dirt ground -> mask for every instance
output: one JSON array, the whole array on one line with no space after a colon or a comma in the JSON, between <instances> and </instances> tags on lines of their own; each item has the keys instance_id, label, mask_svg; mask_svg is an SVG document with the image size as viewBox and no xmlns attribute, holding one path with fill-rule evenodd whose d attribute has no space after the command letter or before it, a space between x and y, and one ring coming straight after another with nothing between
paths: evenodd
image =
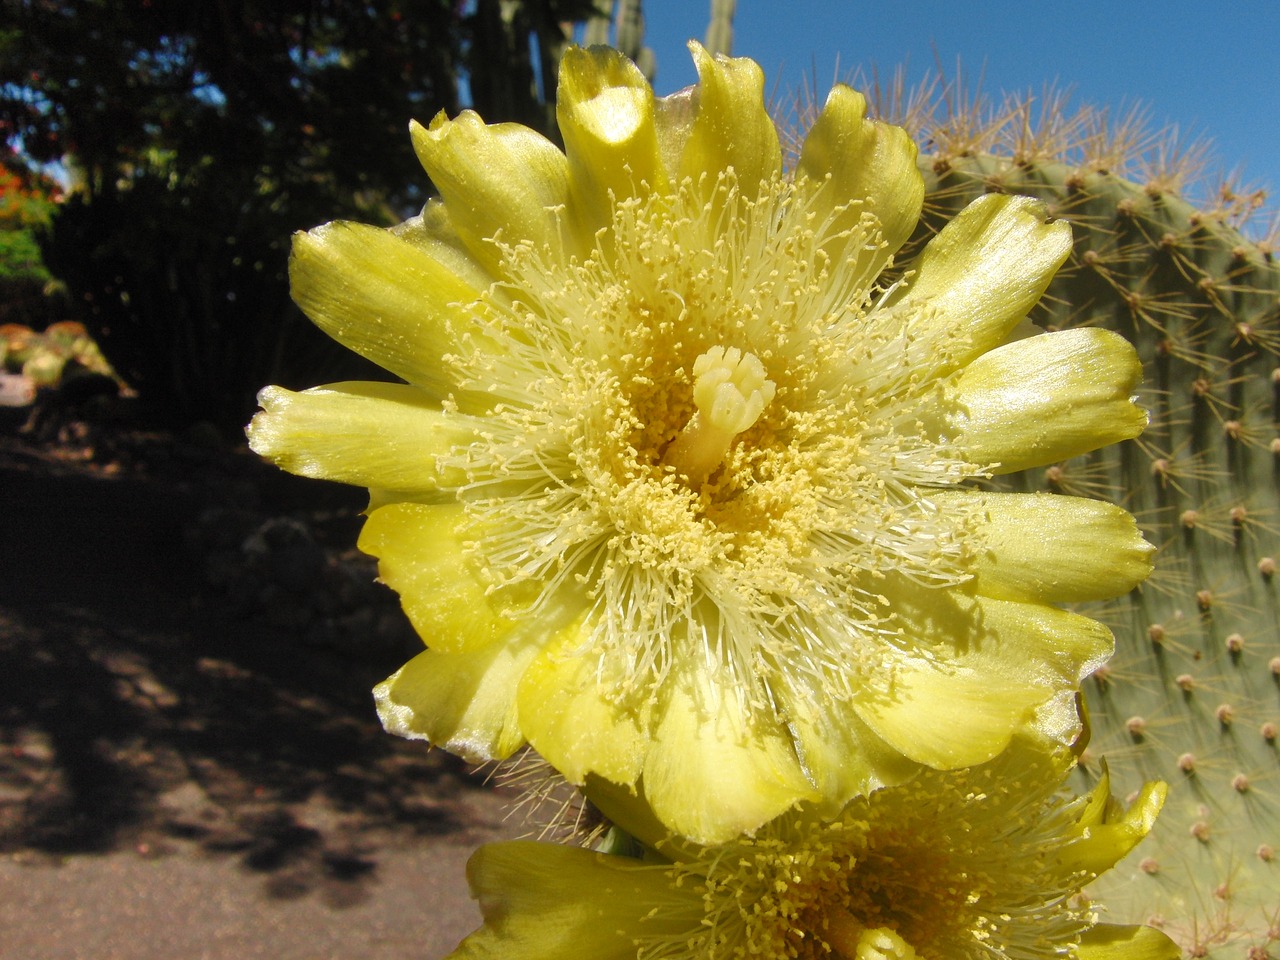
<instances>
[{"instance_id":1,"label":"dirt ground","mask_svg":"<svg viewBox=\"0 0 1280 960\"><path fill-rule=\"evenodd\" d=\"M413 652L392 597L377 597L378 616L308 619L304 594L293 597L302 615L276 616L284 588L269 584L253 603L234 575L241 531L268 517L287 516L297 529L314 533L311 552L279 570L286 587L320 564L327 577L358 529L359 492L285 476L229 445L134 430L68 430L36 443L11 416L0 427L0 919L0 956L6 960L187 960L440 958L478 922L463 879L466 857L481 842L528 831L504 817L504 797L448 756L382 732L368 690ZM222 535L221 574L208 560ZM360 643L364 623L377 642Z\"/></svg>"}]
</instances>

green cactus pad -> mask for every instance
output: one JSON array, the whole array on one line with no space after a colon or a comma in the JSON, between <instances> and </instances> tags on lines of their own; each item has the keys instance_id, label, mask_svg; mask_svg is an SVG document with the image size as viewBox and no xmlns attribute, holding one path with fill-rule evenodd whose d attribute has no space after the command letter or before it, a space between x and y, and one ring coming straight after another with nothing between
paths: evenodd
<instances>
[{"instance_id":1,"label":"green cactus pad","mask_svg":"<svg viewBox=\"0 0 1280 960\"><path fill-rule=\"evenodd\" d=\"M1085 683L1092 733L1080 770L1081 787L1091 784L1105 761L1121 796L1151 778L1171 785L1165 810L1148 840L1095 890L1114 921L1155 923L1177 939L1189 956L1254 960L1280 956L1280 602L1275 567L1280 548L1280 267L1268 242L1252 239L1238 228L1262 197L1225 188L1198 205L1179 196L1196 151L1162 166L1153 155L1175 156L1156 139L1136 155L1126 144L1143 142L1131 120L1109 130L1096 111L1063 115L1059 99L1031 125L1029 100L951 113L941 121L912 99L916 133L936 150L920 159L929 189L919 243L977 195L1006 191L1042 198L1052 215L1072 222L1074 253L1031 319L1045 329L1096 325L1121 332L1136 345L1146 372L1140 399L1152 416L1145 436L1091 455L1004 479L1003 486L1108 498L1128 507L1159 551L1155 575L1141 590L1090 613L1111 625L1118 639L1115 658Z\"/></svg>"}]
</instances>

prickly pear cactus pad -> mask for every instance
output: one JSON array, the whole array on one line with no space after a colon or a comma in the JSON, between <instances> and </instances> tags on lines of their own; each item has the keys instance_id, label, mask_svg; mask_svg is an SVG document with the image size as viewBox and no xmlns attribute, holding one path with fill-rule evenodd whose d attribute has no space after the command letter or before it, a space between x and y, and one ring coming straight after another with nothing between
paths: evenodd
<instances>
[{"instance_id":1,"label":"prickly pear cactus pad","mask_svg":"<svg viewBox=\"0 0 1280 960\"><path fill-rule=\"evenodd\" d=\"M1117 654L1084 685L1093 734L1079 773L1088 783L1106 762L1121 797L1152 778L1166 780L1171 789L1163 814L1145 845L1094 889L1114 920L1153 922L1172 934L1189 956L1257 960L1280 956L1280 750L1280 604L1275 569L1280 547L1280 270L1272 239L1252 240L1245 223L1264 197L1223 186L1205 202L1190 202L1197 150L1180 153L1158 138L1145 137L1131 118L1116 125L1089 109L1068 116L1052 96L1035 119L1030 99L988 110L978 101L943 115L918 98L910 102L917 138L935 148L920 159L927 187L924 239L977 195L992 192L1034 195L1074 228L1073 252L1031 319L1043 328L1101 327L1120 332L1137 347L1146 374L1139 401L1150 411L1150 426L1140 439L1001 480L1014 490L1058 492L1113 500L1131 510L1159 552L1152 580L1123 599L1086 612L1107 622L1117 634Z\"/></svg>"}]
</instances>

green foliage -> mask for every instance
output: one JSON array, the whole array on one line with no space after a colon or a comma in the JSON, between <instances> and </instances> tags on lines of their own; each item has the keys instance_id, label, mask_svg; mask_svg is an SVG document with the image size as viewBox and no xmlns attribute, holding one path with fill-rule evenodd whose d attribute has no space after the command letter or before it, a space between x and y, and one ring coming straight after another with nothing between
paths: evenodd
<instances>
[{"instance_id":1,"label":"green foliage","mask_svg":"<svg viewBox=\"0 0 1280 960\"><path fill-rule=\"evenodd\" d=\"M120 374L138 389L153 418L176 425L206 419L229 428L242 421L263 378L300 379L311 369L343 374L345 358L331 347L290 304L284 272L291 228L280 209L247 201L226 202L245 186L240 178L211 165L207 170L168 180L155 170L136 177L126 189L107 191L93 198L74 194L60 211L47 251L50 266L80 295L86 324Z\"/></svg>"},{"instance_id":2,"label":"green foliage","mask_svg":"<svg viewBox=\"0 0 1280 960\"><path fill-rule=\"evenodd\" d=\"M405 117L454 104L458 37L452 5L444 0L414 4L411 12L394 0L355 5L328 0L287 0L277 3L242 0L231 4L112 3L105 0L4 4L12 32L0 46L0 63L6 83L0 103L11 135L21 136L24 151L39 160L57 160L69 154L92 194L154 167L155 151L164 151L180 175L215 155L224 166L252 166L266 185L307 185L337 197L383 188L403 189L407 171L392 151L403 146Z\"/></svg>"},{"instance_id":3,"label":"green foliage","mask_svg":"<svg viewBox=\"0 0 1280 960\"><path fill-rule=\"evenodd\" d=\"M1158 922L1193 956L1251 960L1280 955L1280 751L1280 603L1274 569L1280 541L1280 439L1280 270L1270 240L1253 241L1238 229L1263 199L1226 185L1197 205L1179 195L1194 187L1195 151L1178 151L1162 138L1142 138L1133 117L1112 126L1098 112L1063 113L1061 100L1049 96L1050 109L1032 123L1030 100L1007 103L1002 111L968 109L937 118L916 98L907 119L935 150L921 159L928 186L926 225L934 231L968 201L986 191L1014 192L1037 197L1075 230L1074 251L1032 319L1050 330L1093 324L1122 332L1136 345L1147 374L1141 397L1152 421L1142 439L1007 480L1006 487L1110 498L1129 507L1159 551L1155 575L1142 589L1093 613L1117 633L1117 655L1085 685L1093 732L1081 769L1088 779L1107 763L1121 796L1147 779L1165 779L1172 789L1163 816L1139 852L1099 885L1098 895L1112 908L1111 920Z\"/></svg>"},{"instance_id":4,"label":"green foliage","mask_svg":"<svg viewBox=\"0 0 1280 960\"><path fill-rule=\"evenodd\" d=\"M28 282L43 285L52 279L44 265L34 233L29 229L9 230L0 230L0 287L9 287L14 284Z\"/></svg>"},{"instance_id":5,"label":"green foliage","mask_svg":"<svg viewBox=\"0 0 1280 960\"><path fill-rule=\"evenodd\" d=\"M19 323L43 326L54 319L56 312L64 306L57 294L61 290L46 266L39 246L39 237L48 230L56 206L57 186L46 179L30 171L14 155L0 163L0 323Z\"/></svg>"}]
</instances>

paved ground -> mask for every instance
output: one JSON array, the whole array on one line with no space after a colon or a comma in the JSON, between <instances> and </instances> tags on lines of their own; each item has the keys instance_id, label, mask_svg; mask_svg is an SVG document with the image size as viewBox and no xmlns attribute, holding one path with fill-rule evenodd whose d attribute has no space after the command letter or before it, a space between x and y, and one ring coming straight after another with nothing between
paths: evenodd
<instances>
[{"instance_id":1,"label":"paved ground","mask_svg":"<svg viewBox=\"0 0 1280 960\"><path fill-rule=\"evenodd\" d=\"M441 957L474 926L478 915L466 892L463 865L476 844L526 829L502 819L504 807L494 791L451 758L384 734L373 713L369 687L405 659L394 628L368 647L318 642L287 617L272 622L208 588L202 556L192 550L191 532L212 501L337 521L343 539L357 526L358 496L282 479L239 451L205 449L160 437L138 438L109 450L100 437L36 445L9 429L0 430L0 883L1 960L368 960Z\"/></svg>"},{"instance_id":2,"label":"paved ground","mask_svg":"<svg viewBox=\"0 0 1280 960\"><path fill-rule=\"evenodd\" d=\"M471 838L451 837L420 843L408 849L380 852L370 876L357 887L335 880L311 890L274 889L272 878L255 875L233 860L210 858L188 848L155 859L129 851L67 857L57 862L23 863L12 858L0 861L0 956L8 960L407 960L438 960L478 924L478 912L465 893L464 871Z\"/></svg>"}]
</instances>

